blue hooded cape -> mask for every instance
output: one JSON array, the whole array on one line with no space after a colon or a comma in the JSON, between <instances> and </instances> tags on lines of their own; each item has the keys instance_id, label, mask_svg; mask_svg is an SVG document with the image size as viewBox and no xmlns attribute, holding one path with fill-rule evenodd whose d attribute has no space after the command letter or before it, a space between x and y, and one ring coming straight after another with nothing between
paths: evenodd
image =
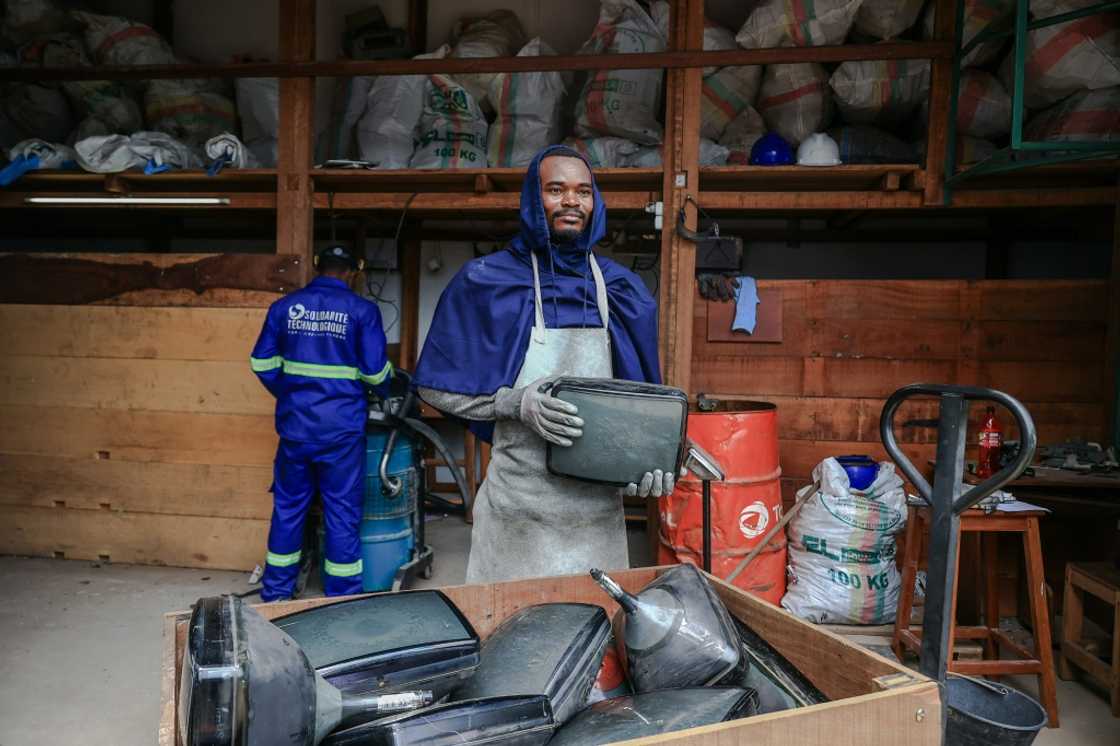
<instances>
[{"instance_id":1,"label":"blue hooded cape","mask_svg":"<svg viewBox=\"0 0 1120 746\"><path fill-rule=\"evenodd\" d=\"M523 183L520 204L520 232L504 250L468 262L454 277L441 296L414 375L415 386L473 396L490 395L515 383L528 345L534 317L533 279L529 251L537 253L545 324L550 328L602 327L587 255L606 233L607 210L593 177L594 206L592 216L580 237L573 244L553 245L541 197L539 170L541 161L552 154L586 159L564 146L551 146L539 152L528 167ZM608 292L614 378L660 384L656 302L639 277L610 260L597 257ZM494 422L470 422L470 430L489 442Z\"/></svg>"}]
</instances>

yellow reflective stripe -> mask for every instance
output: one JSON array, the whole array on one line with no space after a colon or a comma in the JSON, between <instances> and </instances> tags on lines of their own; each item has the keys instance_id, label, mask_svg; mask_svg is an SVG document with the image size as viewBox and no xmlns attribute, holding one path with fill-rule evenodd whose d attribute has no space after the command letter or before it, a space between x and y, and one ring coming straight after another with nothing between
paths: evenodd
<instances>
[{"instance_id":1,"label":"yellow reflective stripe","mask_svg":"<svg viewBox=\"0 0 1120 746\"><path fill-rule=\"evenodd\" d=\"M393 367L391 362L387 362L381 371L373 375L361 374L358 368L342 365L316 364L289 360L277 355L268 359L250 358L252 370L256 372L264 372L283 367L283 373L317 378L349 380L360 380L372 385L378 385L393 373Z\"/></svg>"},{"instance_id":2,"label":"yellow reflective stripe","mask_svg":"<svg viewBox=\"0 0 1120 746\"><path fill-rule=\"evenodd\" d=\"M283 359L283 369L285 373L310 377L330 379L340 379L357 380L359 375L357 368L341 365L330 365L306 363Z\"/></svg>"},{"instance_id":3,"label":"yellow reflective stripe","mask_svg":"<svg viewBox=\"0 0 1120 746\"><path fill-rule=\"evenodd\" d=\"M269 358L258 358L250 357L251 369L255 372L265 372L282 367L283 360L281 356L274 356Z\"/></svg>"},{"instance_id":4,"label":"yellow reflective stripe","mask_svg":"<svg viewBox=\"0 0 1120 746\"><path fill-rule=\"evenodd\" d=\"M266 556L266 563L276 567L283 567L290 566L299 562L301 558L301 551L297 551L289 554L276 554L269 551Z\"/></svg>"},{"instance_id":5,"label":"yellow reflective stripe","mask_svg":"<svg viewBox=\"0 0 1120 746\"><path fill-rule=\"evenodd\" d=\"M343 563L335 563L328 560L325 561L325 572L329 575L340 577L352 576L361 574L363 569L362 560L360 559L354 562L342 564Z\"/></svg>"},{"instance_id":6,"label":"yellow reflective stripe","mask_svg":"<svg viewBox=\"0 0 1120 746\"><path fill-rule=\"evenodd\" d=\"M375 386L380 384L393 373L393 367L391 363L387 361L384 367L379 373L372 375L366 375L359 373L359 379L368 384Z\"/></svg>"}]
</instances>

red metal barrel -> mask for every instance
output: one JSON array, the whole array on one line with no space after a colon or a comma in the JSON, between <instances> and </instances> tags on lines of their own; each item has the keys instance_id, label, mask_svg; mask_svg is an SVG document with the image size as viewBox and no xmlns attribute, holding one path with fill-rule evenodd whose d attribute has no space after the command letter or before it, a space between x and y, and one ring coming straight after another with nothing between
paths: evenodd
<instances>
[{"instance_id":1,"label":"red metal barrel","mask_svg":"<svg viewBox=\"0 0 1120 746\"><path fill-rule=\"evenodd\" d=\"M781 517L782 509L776 406L766 402L740 401L720 401L713 412L690 412L688 420L688 436L718 460L726 474L726 482L712 482L712 574L723 578L729 575L746 554L750 552ZM679 482L673 494L660 501L661 526L659 563L689 562L702 565L702 493L700 481L690 474ZM735 585L777 605L786 591L786 537L782 531L735 581Z\"/></svg>"}]
</instances>

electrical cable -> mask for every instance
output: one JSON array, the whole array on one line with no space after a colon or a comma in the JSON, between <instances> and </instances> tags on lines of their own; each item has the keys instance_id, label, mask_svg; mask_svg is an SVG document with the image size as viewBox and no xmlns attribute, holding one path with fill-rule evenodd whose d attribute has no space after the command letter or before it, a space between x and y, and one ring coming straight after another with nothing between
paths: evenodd
<instances>
[{"instance_id":1,"label":"electrical cable","mask_svg":"<svg viewBox=\"0 0 1120 746\"><path fill-rule=\"evenodd\" d=\"M394 316L391 322L384 326L384 330L387 334L399 321L401 315L400 308L396 301L383 297L385 286L391 273L391 267L386 263L381 280L374 291L372 272L366 274L366 292L377 302L386 304L393 308ZM406 216L412 201L417 197L419 193L412 193L407 199L402 209L393 240L395 248L399 249L399 242ZM375 264L380 257L384 244L384 240L382 240L370 261L371 265Z\"/></svg>"}]
</instances>

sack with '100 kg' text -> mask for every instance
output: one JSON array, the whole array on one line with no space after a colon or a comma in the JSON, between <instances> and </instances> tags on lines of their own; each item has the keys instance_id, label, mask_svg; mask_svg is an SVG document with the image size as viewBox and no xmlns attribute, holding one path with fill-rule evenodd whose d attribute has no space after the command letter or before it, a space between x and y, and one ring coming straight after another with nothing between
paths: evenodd
<instances>
[{"instance_id":1,"label":"sack with '100 kg' text","mask_svg":"<svg viewBox=\"0 0 1120 746\"><path fill-rule=\"evenodd\" d=\"M803 488L798 497L808 490L816 491L788 526L790 585L780 604L793 614L815 623L879 625L894 622L901 576L895 564L896 545L894 535L904 527L906 518L903 482L889 462L880 463L875 481L865 490L851 489L847 474L835 458L827 458L813 469L814 484Z\"/></svg>"}]
</instances>

